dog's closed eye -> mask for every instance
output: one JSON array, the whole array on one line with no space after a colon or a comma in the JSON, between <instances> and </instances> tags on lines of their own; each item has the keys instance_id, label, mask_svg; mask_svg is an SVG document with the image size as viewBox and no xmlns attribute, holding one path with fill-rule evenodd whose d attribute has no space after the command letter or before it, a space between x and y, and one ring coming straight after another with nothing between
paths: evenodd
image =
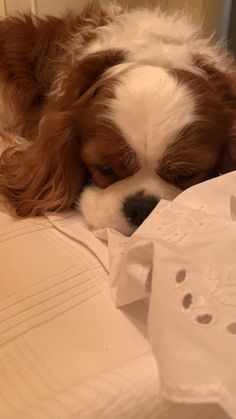
<instances>
[{"instance_id":1,"label":"dog's closed eye","mask_svg":"<svg viewBox=\"0 0 236 419\"><path fill-rule=\"evenodd\" d=\"M184 169L180 170L166 169L162 170L158 170L157 173L159 176L168 182L172 183L178 186L182 186L182 184L193 181L196 177L198 177L200 173L197 170L193 169Z\"/></svg>"},{"instance_id":2,"label":"dog's closed eye","mask_svg":"<svg viewBox=\"0 0 236 419\"><path fill-rule=\"evenodd\" d=\"M175 175L175 182L177 183L181 183L186 181L190 181L194 179L198 174L198 172L196 171L188 171L184 172L184 171Z\"/></svg>"},{"instance_id":3,"label":"dog's closed eye","mask_svg":"<svg viewBox=\"0 0 236 419\"><path fill-rule=\"evenodd\" d=\"M110 177L114 179L115 177L115 179L117 178L117 174L115 172L110 166L106 165L97 165L96 168L100 173L101 174L105 176Z\"/></svg>"},{"instance_id":4,"label":"dog's closed eye","mask_svg":"<svg viewBox=\"0 0 236 419\"><path fill-rule=\"evenodd\" d=\"M116 171L110 165L104 164L97 164L99 165L91 166L91 172L94 183L98 186L102 188L106 187L110 185L119 179L119 177Z\"/></svg>"}]
</instances>

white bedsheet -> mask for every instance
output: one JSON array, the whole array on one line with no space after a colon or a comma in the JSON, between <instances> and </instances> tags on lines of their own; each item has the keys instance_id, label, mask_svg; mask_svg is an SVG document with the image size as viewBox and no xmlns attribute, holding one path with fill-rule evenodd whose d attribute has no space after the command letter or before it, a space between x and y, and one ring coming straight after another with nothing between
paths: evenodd
<instances>
[{"instance_id":1,"label":"white bedsheet","mask_svg":"<svg viewBox=\"0 0 236 419\"><path fill-rule=\"evenodd\" d=\"M154 417L151 413L158 405L156 398L158 381L154 362L147 337L146 320L147 306L145 302L136 304L133 308L122 312L114 307L108 288L107 272L90 249L69 236L75 233L85 242L90 234L75 214L66 214L62 216L42 217L30 220L15 221L2 211L0 217L0 406L0 418L39 418L92 418L103 417L116 418L126 402L132 414L137 410L139 417ZM97 240L96 253L108 252L103 244ZM135 370L134 365L141 363L143 368L130 375L129 371ZM127 374L124 366L127 362Z\"/></svg>"},{"instance_id":2,"label":"white bedsheet","mask_svg":"<svg viewBox=\"0 0 236 419\"><path fill-rule=\"evenodd\" d=\"M0 214L0 419L66 419L70 418L87 419L135 419L178 419L207 418L222 419L226 417L223 411L216 406L200 405L176 405L163 401L160 387L158 370L148 338L147 325L148 299L133 303L121 309L115 308L110 295L107 271L110 265L110 258L118 241L118 249L126 244L127 238L113 239L118 235L113 232L106 233L114 243L109 252L106 243L96 238L83 222L77 213L72 212L19 221L14 220L2 210Z\"/></svg>"}]
</instances>

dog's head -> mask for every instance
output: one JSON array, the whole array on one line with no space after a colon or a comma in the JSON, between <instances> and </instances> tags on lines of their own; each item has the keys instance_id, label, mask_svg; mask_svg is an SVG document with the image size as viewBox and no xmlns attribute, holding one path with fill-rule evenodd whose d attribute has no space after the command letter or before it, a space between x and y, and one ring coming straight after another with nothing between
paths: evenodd
<instances>
[{"instance_id":1,"label":"dog's head","mask_svg":"<svg viewBox=\"0 0 236 419\"><path fill-rule=\"evenodd\" d=\"M7 152L2 156L0 182L0 190L14 206L17 215L22 216L39 214L44 211L63 209L75 204L79 206L87 222L94 228L112 227L128 235L141 224L161 199L172 199L182 190L216 175L233 169L236 162L235 137L233 119L235 115L236 102L231 81L215 69L198 66L199 74L180 70L166 70L162 68L125 62L125 53L115 50L92 54L82 59L70 72L60 86L61 94L53 98L41 121L37 141L23 152Z\"/></svg>"}]
</instances>

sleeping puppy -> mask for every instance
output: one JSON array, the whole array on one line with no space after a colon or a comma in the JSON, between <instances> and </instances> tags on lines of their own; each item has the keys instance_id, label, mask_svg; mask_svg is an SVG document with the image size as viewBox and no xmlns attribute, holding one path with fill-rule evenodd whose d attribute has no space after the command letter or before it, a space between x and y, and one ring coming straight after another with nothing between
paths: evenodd
<instances>
[{"instance_id":1,"label":"sleeping puppy","mask_svg":"<svg viewBox=\"0 0 236 419\"><path fill-rule=\"evenodd\" d=\"M42 19L27 15L9 18L0 22L0 129L24 137L28 140L28 148L10 147L2 153L0 165L0 193L5 198L14 214L19 217L34 216L47 211L58 211L78 205L87 222L92 228L112 227L128 235L142 223L162 198L172 199L183 190L197 183L234 169L236 165L236 73L232 58L217 45L212 45L185 16L163 14L158 10L141 9L126 12L111 2L107 7L91 4L79 15L70 14L60 19L53 17Z\"/></svg>"}]
</instances>

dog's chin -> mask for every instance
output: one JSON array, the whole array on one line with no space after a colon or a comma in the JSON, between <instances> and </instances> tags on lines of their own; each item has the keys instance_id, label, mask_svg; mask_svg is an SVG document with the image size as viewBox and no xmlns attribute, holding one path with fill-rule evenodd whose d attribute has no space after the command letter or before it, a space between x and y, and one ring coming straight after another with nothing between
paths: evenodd
<instances>
[{"instance_id":1,"label":"dog's chin","mask_svg":"<svg viewBox=\"0 0 236 419\"><path fill-rule=\"evenodd\" d=\"M121 181L117 182L106 188L102 189L94 185L87 186L82 193L77 204L86 222L95 230L106 228L112 228L129 237L136 230L137 226L132 225L128 220L124 212L124 204L129 197L140 193L144 196L146 195L155 197L158 202L162 198L169 200L174 199L180 192L180 190L164 181L157 176L146 176L141 172Z\"/></svg>"}]
</instances>

